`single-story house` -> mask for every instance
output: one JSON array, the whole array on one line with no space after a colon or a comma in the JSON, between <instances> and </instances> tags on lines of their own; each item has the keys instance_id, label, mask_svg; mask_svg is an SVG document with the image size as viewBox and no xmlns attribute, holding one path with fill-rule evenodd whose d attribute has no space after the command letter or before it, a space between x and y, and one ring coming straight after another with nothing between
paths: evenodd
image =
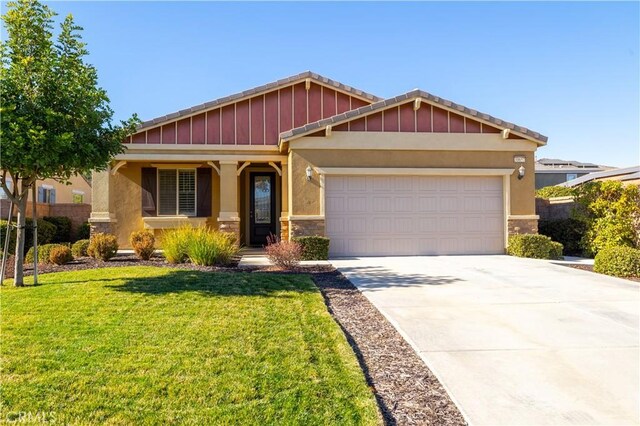
<instances>
[{"instance_id":1,"label":"single-story house","mask_svg":"<svg viewBox=\"0 0 640 426\"><path fill-rule=\"evenodd\" d=\"M588 163L571 160L554 159L546 158L541 158L535 162L535 188L538 189L549 186L554 186L580 177L590 173L604 171L612 168L610 167L602 166L592 163Z\"/></svg>"},{"instance_id":2,"label":"single-story house","mask_svg":"<svg viewBox=\"0 0 640 426\"><path fill-rule=\"evenodd\" d=\"M241 245L262 246L270 233L285 239L305 235L324 235L331 239L331 255L379 255L504 253L509 233L537 233L534 194L534 155L537 148L546 144L547 136L416 89L386 100L311 72L304 73L141 123L137 132L125 141L126 152L117 156L109 170L93 174L93 208L90 221L94 231L114 233L124 248L131 232L145 228L157 232L183 224L206 225L236 234Z\"/></svg>"},{"instance_id":3,"label":"single-story house","mask_svg":"<svg viewBox=\"0 0 640 426\"><path fill-rule=\"evenodd\" d=\"M631 184L640 185L640 166L631 166L633 167L619 168L586 174L580 177L561 184L558 186L575 187L588 182L595 181L607 181L611 180L620 181L626 184Z\"/></svg>"}]
</instances>

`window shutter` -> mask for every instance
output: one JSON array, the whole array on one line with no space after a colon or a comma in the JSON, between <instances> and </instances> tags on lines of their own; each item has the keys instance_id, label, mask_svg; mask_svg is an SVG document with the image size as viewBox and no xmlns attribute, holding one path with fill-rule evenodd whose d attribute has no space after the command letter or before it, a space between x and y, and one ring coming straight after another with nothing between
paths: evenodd
<instances>
[{"instance_id":1,"label":"window shutter","mask_svg":"<svg viewBox=\"0 0 640 426\"><path fill-rule=\"evenodd\" d=\"M50 192L50 204L55 204L56 202L56 191L55 189L51 189Z\"/></svg>"},{"instance_id":2,"label":"window shutter","mask_svg":"<svg viewBox=\"0 0 640 426\"><path fill-rule=\"evenodd\" d=\"M43 189L41 185L39 188L38 186L38 193L37 202L42 203L44 202L44 187Z\"/></svg>"},{"instance_id":3,"label":"window shutter","mask_svg":"<svg viewBox=\"0 0 640 426\"><path fill-rule=\"evenodd\" d=\"M157 179L156 181L157 172L157 168L142 168L141 171L142 175L141 179L142 195L142 216L157 216L157 211L156 207L157 201Z\"/></svg>"},{"instance_id":4,"label":"window shutter","mask_svg":"<svg viewBox=\"0 0 640 426\"><path fill-rule=\"evenodd\" d=\"M210 217L212 208L212 168L199 168L197 171L197 217Z\"/></svg>"}]
</instances>

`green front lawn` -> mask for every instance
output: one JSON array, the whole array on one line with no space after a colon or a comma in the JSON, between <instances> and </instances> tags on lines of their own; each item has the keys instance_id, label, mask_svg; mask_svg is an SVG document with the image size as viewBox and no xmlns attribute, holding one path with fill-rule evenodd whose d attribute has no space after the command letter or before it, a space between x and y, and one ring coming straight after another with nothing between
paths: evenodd
<instances>
[{"instance_id":1,"label":"green front lawn","mask_svg":"<svg viewBox=\"0 0 640 426\"><path fill-rule=\"evenodd\" d=\"M373 424L380 423L375 399L342 332L328 313L321 295L309 276L248 273L207 273L151 267L128 267L48 274L40 276L41 286L18 288L3 286L1 292L1 423L18 415L47 416L56 423L159 424Z\"/></svg>"}]
</instances>

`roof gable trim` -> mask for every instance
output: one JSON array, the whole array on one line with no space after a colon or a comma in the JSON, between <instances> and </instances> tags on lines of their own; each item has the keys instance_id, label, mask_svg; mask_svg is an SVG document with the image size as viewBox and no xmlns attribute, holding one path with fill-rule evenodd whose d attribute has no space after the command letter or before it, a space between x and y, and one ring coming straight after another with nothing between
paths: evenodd
<instances>
[{"instance_id":1,"label":"roof gable trim","mask_svg":"<svg viewBox=\"0 0 640 426\"><path fill-rule=\"evenodd\" d=\"M280 134L280 143L290 141L318 131L329 125L338 125L351 121L356 118L361 118L420 99L430 105L447 110L478 121L489 126L507 129L514 134L544 146L549 138L539 133L492 116L463 106L420 90L415 90L398 96L384 100L353 110L287 131Z\"/></svg>"},{"instance_id":2,"label":"roof gable trim","mask_svg":"<svg viewBox=\"0 0 640 426\"><path fill-rule=\"evenodd\" d=\"M250 89L204 103L143 122L138 126L137 131L148 130L168 123L180 119L187 118L251 98L251 97L263 95L272 91L287 88L308 80L322 86L360 99L367 102L377 102L383 99L374 95L341 83L307 70L306 72Z\"/></svg>"}]
</instances>

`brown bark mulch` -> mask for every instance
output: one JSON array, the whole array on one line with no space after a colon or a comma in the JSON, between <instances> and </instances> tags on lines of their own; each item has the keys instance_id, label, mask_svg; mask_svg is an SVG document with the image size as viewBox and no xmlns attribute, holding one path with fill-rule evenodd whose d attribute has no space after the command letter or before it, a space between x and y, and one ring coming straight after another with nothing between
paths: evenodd
<instances>
[{"instance_id":1,"label":"brown bark mulch","mask_svg":"<svg viewBox=\"0 0 640 426\"><path fill-rule=\"evenodd\" d=\"M140 266L156 266L187 269L208 272L280 273L291 274L307 273L311 275L322 294L329 311L343 331L356 355L367 380L376 398L386 425L466 425L465 420L440 383L412 348L378 310L339 272L329 265L301 266L291 271L283 271L273 267L247 269L237 267L237 263L229 267L203 267L190 264L169 264L160 255L148 261L139 260L133 255L119 255L108 261L104 262L89 258L79 258L65 265L39 265L39 273L70 271L109 267ZM13 276L13 259L9 257L7 278ZM25 264L25 275L32 275L34 266Z\"/></svg>"},{"instance_id":2,"label":"brown bark mulch","mask_svg":"<svg viewBox=\"0 0 640 426\"><path fill-rule=\"evenodd\" d=\"M224 267L212 266L211 267L194 265L189 263L181 264L171 264L166 261L163 256L154 255L150 260L146 261L138 259L134 254L119 254L107 261L98 260L88 257L77 258L70 262L64 265L42 264L38 264L38 273L49 273L112 267L143 266L151 266L184 269L208 272L234 272L238 271L237 265L239 261L240 257L234 259L230 265ZM12 278L14 270L14 256L9 256L7 263L7 270L5 274L5 278ZM33 264L24 264L24 276L33 275Z\"/></svg>"},{"instance_id":3,"label":"brown bark mulch","mask_svg":"<svg viewBox=\"0 0 640 426\"><path fill-rule=\"evenodd\" d=\"M463 425L467 423L440 383L412 348L378 310L339 272L335 271L313 274L313 278L323 295L329 311L341 327L358 358L367 380L374 391L386 425Z\"/></svg>"},{"instance_id":4,"label":"brown bark mulch","mask_svg":"<svg viewBox=\"0 0 640 426\"><path fill-rule=\"evenodd\" d=\"M564 266L573 267L571 268L578 269L588 271L593 273L597 273L593 271L593 265L562 265ZM618 277L621 278L626 279L631 281L640 282L640 277Z\"/></svg>"}]
</instances>

